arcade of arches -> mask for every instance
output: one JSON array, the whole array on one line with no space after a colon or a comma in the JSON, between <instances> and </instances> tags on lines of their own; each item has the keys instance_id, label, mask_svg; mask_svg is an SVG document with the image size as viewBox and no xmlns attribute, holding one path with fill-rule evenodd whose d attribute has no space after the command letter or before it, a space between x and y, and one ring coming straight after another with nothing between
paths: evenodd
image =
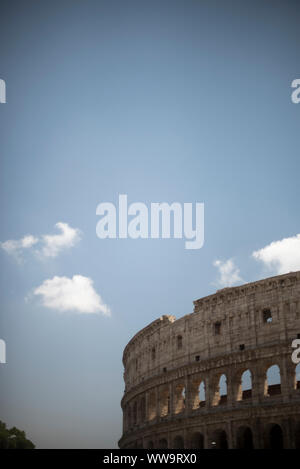
<instances>
[{"instance_id":1,"label":"arcade of arches","mask_svg":"<svg viewBox=\"0 0 300 469\"><path fill-rule=\"evenodd\" d=\"M240 371L236 376L235 385L231 384L231 396L228 387L226 373L217 374L214 379L210 378L212 389L208 389L206 382L209 380L202 376L194 376L187 382L180 380L145 393L127 404L125 422L127 432L134 433L135 429L144 428L146 424L155 425L159 419L160 425L174 417L186 421L186 427L183 432L169 431L159 437L159 431L156 438L146 436L141 440L135 440L127 447L166 448L193 448L197 449L212 448L221 449L234 448L243 449L266 448L300 448L300 415L295 416L293 412L289 419L288 414L290 406L286 406L287 412L280 416L277 407L281 408L283 393L288 391L292 392L298 401L300 397L300 364L294 366L294 377L290 378L291 389L282 390L282 384L280 366L274 364L267 367L262 380L263 386L256 388L255 374L249 369ZM246 410L260 397L260 402L274 405L271 409L277 415L271 422L269 416L265 422L258 416L251 419L251 423L239 423L238 419L232 419L230 426L222 424L219 428L210 429L210 425L190 425L188 421L201 416L204 422L211 409L216 408L224 418L228 407L236 411ZM257 394L261 390L261 396Z\"/></svg>"},{"instance_id":2,"label":"arcade of arches","mask_svg":"<svg viewBox=\"0 0 300 469\"><path fill-rule=\"evenodd\" d=\"M210 296L194 301L194 312L176 320L175 316L162 316L137 333L126 346L123 355L125 390L121 404L123 412L123 433L119 443L119 448L164 448L219 449L300 448L300 364L296 365L292 360L292 341L300 337L300 272L294 272L236 287L221 290Z\"/></svg>"}]
</instances>

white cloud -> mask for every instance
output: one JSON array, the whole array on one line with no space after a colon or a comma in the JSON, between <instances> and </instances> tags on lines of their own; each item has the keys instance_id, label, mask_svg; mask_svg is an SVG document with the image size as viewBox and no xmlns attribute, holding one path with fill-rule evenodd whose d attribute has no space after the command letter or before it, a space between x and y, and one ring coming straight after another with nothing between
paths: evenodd
<instances>
[{"instance_id":1,"label":"white cloud","mask_svg":"<svg viewBox=\"0 0 300 469\"><path fill-rule=\"evenodd\" d=\"M9 240L0 243L1 248L7 252L8 254L12 255L18 259L19 260L21 260L21 254L24 249L29 249L39 241L38 238L35 237L31 235L27 235L22 238L23 239L17 240Z\"/></svg>"},{"instance_id":2,"label":"white cloud","mask_svg":"<svg viewBox=\"0 0 300 469\"><path fill-rule=\"evenodd\" d=\"M233 259L229 259L226 261L217 260L212 264L218 269L219 273L216 283L216 285L222 288L226 287L230 287L244 280L240 276L240 271L238 267L234 263Z\"/></svg>"},{"instance_id":3,"label":"white cloud","mask_svg":"<svg viewBox=\"0 0 300 469\"><path fill-rule=\"evenodd\" d=\"M32 247L39 243L39 248L34 252L41 258L46 257L56 257L61 251L72 247L80 241L80 230L75 228L70 227L67 223L59 222L55 226L60 232L59 234L49 235L44 235L40 238L31 235L27 235L19 240L8 240L4 242L0 242L0 247L10 255L13 255L18 261L22 261L22 255L25 250L30 251Z\"/></svg>"},{"instance_id":4,"label":"white cloud","mask_svg":"<svg viewBox=\"0 0 300 469\"><path fill-rule=\"evenodd\" d=\"M299 270L300 268L300 234L297 234L296 236L285 238L281 240L275 241L261 249L256 251L251 254L257 260L261 261L266 266L268 270L272 270L276 274L281 274Z\"/></svg>"},{"instance_id":5,"label":"white cloud","mask_svg":"<svg viewBox=\"0 0 300 469\"><path fill-rule=\"evenodd\" d=\"M104 304L99 294L95 291L92 279L79 275L74 275L72 278L55 276L51 279L47 279L38 287L33 292L34 295L41 296L43 305L48 308L63 312L67 312L69 311L86 314L97 313L101 313L104 315L110 316L110 310L108 306Z\"/></svg>"},{"instance_id":6,"label":"white cloud","mask_svg":"<svg viewBox=\"0 0 300 469\"><path fill-rule=\"evenodd\" d=\"M51 235L43 235L42 240L44 245L41 251L41 254L46 257L55 257L63 250L74 246L80 239L80 230L70 227L67 223L59 222L55 226L60 230L61 234Z\"/></svg>"}]
</instances>

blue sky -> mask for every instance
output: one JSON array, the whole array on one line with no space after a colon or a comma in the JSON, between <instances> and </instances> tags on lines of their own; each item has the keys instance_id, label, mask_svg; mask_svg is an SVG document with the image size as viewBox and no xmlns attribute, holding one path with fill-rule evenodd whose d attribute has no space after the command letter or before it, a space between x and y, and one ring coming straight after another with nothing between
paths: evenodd
<instances>
[{"instance_id":1,"label":"blue sky","mask_svg":"<svg viewBox=\"0 0 300 469\"><path fill-rule=\"evenodd\" d=\"M7 342L7 365L1 365L0 419L24 429L39 447L115 447L122 431L120 402L123 392L121 352L129 339L141 328L163 314L183 315L192 312L192 301L213 292L222 286L255 280L262 277L300 268L299 249L299 134L300 106L291 102L291 82L299 76L299 1L202 1L198 0L122 1L1 1L0 24L0 77L7 83L7 104L0 104L1 165L0 289L1 295L0 337ZM96 207L101 202L117 202L119 194L128 194L128 202L205 202L205 244L201 250L185 250L183 240L147 239L101 240L96 237ZM72 279L74 275L90 279L97 312L87 313L66 308L50 309L34 291L52 277ZM79 237L64 239L56 255L45 255L44 248L60 241L42 236L59 234L58 222L74 229ZM39 240L30 248L18 247L19 259L4 247L7 240L23 240L26 234ZM103 304L109 308L110 315L103 314ZM268 248L273 241L282 241Z\"/></svg>"}]
</instances>

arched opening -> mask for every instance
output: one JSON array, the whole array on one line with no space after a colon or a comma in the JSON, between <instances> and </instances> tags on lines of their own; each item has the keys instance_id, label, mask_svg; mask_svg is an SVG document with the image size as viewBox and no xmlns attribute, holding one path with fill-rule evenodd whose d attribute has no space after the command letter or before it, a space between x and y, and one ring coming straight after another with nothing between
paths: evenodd
<instances>
[{"instance_id":1,"label":"arched opening","mask_svg":"<svg viewBox=\"0 0 300 469\"><path fill-rule=\"evenodd\" d=\"M240 401L244 400L249 399L252 397L252 375L250 370L249 369L245 371L244 371L241 376L241 380L238 389L237 400Z\"/></svg>"},{"instance_id":2,"label":"arched opening","mask_svg":"<svg viewBox=\"0 0 300 469\"><path fill-rule=\"evenodd\" d=\"M147 448L150 449L154 449L154 446L153 441L148 441Z\"/></svg>"},{"instance_id":3,"label":"arched opening","mask_svg":"<svg viewBox=\"0 0 300 469\"><path fill-rule=\"evenodd\" d=\"M160 439L158 443L158 448L161 449L166 449L168 448L168 444L166 439L164 438L162 439Z\"/></svg>"},{"instance_id":4,"label":"arched opening","mask_svg":"<svg viewBox=\"0 0 300 469\"><path fill-rule=\"evenodd\" d=\"M204 449L204 437L200 432L196 432L192 434L191 439L191 449Z\"/></svg>"},{"instance_id":5,"label":"arched opening","mask_svg":"<svg viewBox=\"0 0 300 469\"><path fill-rule=\"evenodd\" d=\"M267 308L262 311L263 322L267 324L271 324L273 320L272 313L270 309L268 308Z\"/></svg>"},{"instance_id":6,"label":"arched opening","mask_svg":"<svg viewBox=\"0 0 300 469\"><path fill-rule=\"evenodd\" d=\"M248 427L241 427L238 432L237 444L237 448L240 449L254 449L253 441L253 437L252 430Z\"/></svg>"},{"instance_id":7,"label":"arched opening","mask_svg":"<svg viewBox=\"0 0 300 469\"><path fill-rule=\"evenodd\" d=\"M174 449L184 449L184 441L182 437L182 436L177 435L174 439L174 443L173 445Z\"/></svg>"},{"instance_id":8,"label":"arched opening","mask_svg":"<svg viewBox=\"0 0 300 469\"><path fill-rule=\"evenodd\" d=\"M279 450L283 449L283 435L281 427L277 424L276 424L272 426L271 427L269 431L269 445L268 445L270 449L275 449Z\"/></svg>"},{"instance_id":9,"label":"arched opening","mask_svg":"<svg viewBox=\"0 0 300 469\"><path fill-rule=\"evenodd\" d=\"M213 398L212 405L215 406L222 405L226 403L227 403L227 379L225 374L222 374L219 379Z\"/></svg>"},{"instance_id":10,"label":"arched opening","mask_svg":"<svg viewBox=\"0 0 300 469\"><path fill-rule=\"evenodd\" d=\"M227 403L227 379L225 374L224 374L220 377L219 384L219 389L220 399L218 404L221 405Z\"/></svg>"},{"instance_id":11,"label":"arched opening","mask_svg":"<svg viewBox=\"0 0 300 469\"><path fill-rule=\"evenodd\" d=\"M152 361L155 361L156 355L156 350L154 346L151 351L151 357Z\"/></svg>"},{"instance_id":12,"label":"arched opening","mask_svg":"<svg viewBox=\"0 0 300 469\"><path fill-rule=\"evenodd\" d=\"M221 334L221 322L217 322L215 323L214 324L214 335L218 335L217 336Z\"/></svg>"},{"instance_id":13,"label":"arched opening","mask_svg":"<svg viewBox=\"0 0 300 469\"><path fill-rule=\"evenodd\" d=\"M218 431L214 432L213 437L211 443L211 448L216 449L228 449L228 444L226 432L223 430L216 430Z\"/></svg>"},{"instance_id":14,"label":"arched opening","mask_svg":"<svg viewBox=\"0 0 300 469\"><path fill-rule=\"evenodd\" d=\"M222 431L219 437L219 448L222 449L228 449L228 445L226 432L224 431Z\"/></svg>"},{"instance_id":15,"label":"arched opening","mask_svg":"<svg viewBox=\"0 0 300 469\"><path fill-rule=\"evenodd\" d=\"M300 363L298 363L295 369L295 389L300 390Z\"/></svg>"},{"instance_id":16,"label":"arched opening","mask_svg":"<svg viewBox=\"0 0 300 469\"><path fill-rule=\"evenodd\" d=\"M180 349L182 349L183 341L182 337L183 336L179 335L177 337L177 347L178 351Z\"/></svg>"},{"instance_id":17,"label":"arched opening","mask_svg":"<svg viewBox=\"0 0 300 469\"><path fill-rule=\"evenodd\" d=\"M184 410L186 403L186 391L185 387L184 387L181 393L182 407Z\"/></svg>"},{"instance_id":18,"label":"arched opening","mask_svg":"<svg viewBox=\"0 0 300 469\"><path fill-rule=\"evenodd\" d=\"M205 384L204 380L201 381L197 379L197 380L193 381L193 382L190 388L190 393L191 405L193 410L199 409L199 407L204 407L206 402Z\"/></svg>"},{"instance_id":19,"label":"arched opening","mask_svg":"<svg viewBox=\"0 0 300 469\"><path fill-rule=\"evenodd\" d=\"M199 386L198 391L199 407L204 407L206 402L205 386L205 382L203 381L202 381Z\"/></svg>"},{"instance_id":20,"label":"arched opening","mask_svg":"<svg viewBox=\"0 0 300 469\"><path fill-rule=\"evenodd\" d=\"M270 367L269 367L266 373L265 386L265 396L271 397L276 395L281 394L281 384L280 369L278 365L274 365Z\"/></svg>"},{"instance_id":21,"label":"arched opening","mask_svg":"<svg viewBox=\"0 0 300 469\"><path fill-rule=\"evenodd\" d=\"M177 414L183 412L185 408L186 402L186 392L185 388L184 383L180 383L176 385L174 395L174 413Z\"/></svg>"}]
</instances>

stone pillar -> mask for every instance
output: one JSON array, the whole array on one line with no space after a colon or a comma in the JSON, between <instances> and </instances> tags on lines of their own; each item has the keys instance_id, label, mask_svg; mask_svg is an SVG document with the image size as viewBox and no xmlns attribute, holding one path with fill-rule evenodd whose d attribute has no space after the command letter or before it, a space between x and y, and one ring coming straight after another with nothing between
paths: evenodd
<instances>
[{"instance_id":1,"label":"stone pillar","mask_svg":"<svg viewBox=\"0 0 300 469\"><path fill-rule=\"evenodd\" d=\"M227 379L227 402L228 406L233 407L234 407L236 402L235 395L234 377L234 373L233 373L231 368L228 368L227 375L226 373Z\"/></svg>"},{"instance_id":2,"label":"stone pillar","mask_svg":"<svg viewBox=\"0 0 300 469\"><path fill-rule=\"evenodd\" d=\"M208 410L212 405L213 394L213 390L211 389L212 385L210 374L208 373L205 378L205 392L206 406Z\"/></svg>"},{"instance_id":3,"label":"stone pillar","mask_svg":"<svg viewBox=\"0 0 300 469\"><path fill-rule=\"evenodd\" d=\"M255 389L253 389L254 399L254 403L257 404L262 403L265 397L266 370L264 368L264 363L261 363L263 364L257 366L257 369L255 383Z\"/></svg>"},{"instance_id":4,"label":"stone pillar","mask_svg":"<svg viewBox=\"0 0 300 469\"><path fill-rule=\"evenodd\" d=\"M283 439L284 449L293 449L295 446L295 441L294 434L292 430L292 426L290 420L291 419L285 419L282 421Z\"/></svg>"},{"instance_id":5,"label":"stone pillar","mask_svg":"<svg viewBox=\"0 0 300 469\"><path fill-rule=\"evenodd\" d=\"M289 424L291 439L291 444L290 448L294 449L298 449L296 447L297 429L297 426L295 421L291 419L289 419Z\"/></svg>"},{"instance_id":6,"label":"stone pillar","mask_svg":"<svg viewBox=\"0 0 300 469\"><path fill-rule=\"evenodd\" d=\"M261 372L259 368L255 362L253 362L253 366L251 363L250 368L250 369L252 377L252 401L253 405L257 405L261 400L261 392L263 393L264 392L264 388L261 389Z\"/></svg>"},{"instance_id":7,"label":"stone pillar","mask_svg":"<svg viewBox=\"0 0 300 469\"><path fill-rule=\"evenodd\" d=\"M167 448L170 449L172 448L171 434L169 430L167 436Z\"/></svg>"},{"instance_id":8,"label":"stone pillar","mask_svg":"<svg viewBox=\"0 0 300 469\"><path fill-rule=\"evenodd\" d=\"M149 392L146 392L145 395L145 422L148 422L149 420Z\"/></svg>"},{"instance_id":9,"label":"stone pillar","mask_svg":"<svg viewBox=\"0 0 300 469\"><path fill-rule=\"evenodd\" d=\"M235 447L233 437L232 421L229 421L227 427L227 435L228 449L234 449Z\"/></svg>"},{"instance_id":10,"label":"stone pillar","mask_svg":"<svg viewBox=\"0 0 300 469\"><path fill-rule=\"evenodd\" d=\"M184 448L182 449L186 449L189 448L188 440L188 436L186 428L184 428L182 437L183 437Z\"/></svg>"},{"instance_id":11,"label":"stone pillar","mask_svg":"<svg viewBox=\"0 0 300 469\"><path fill-rule=\"evenodd\" d=\"M160 416L159 413L159 388L157 385L155 389L156 401L156 421L158 421Z\"/></svg>"},{"instance_id":12,"label":"stone pillar","mask_svg":"<svg viewBox=\"0 0 300 469\"><path fill-rule=\"evenodd\" d=\"M294 393L295 387L295 380L296 364L292 363L291 356L287 355L285 355L282 361L285 372L284 375L284 388L283 385L283 380L282 383L282 392L286 396L286 400L289 401L293 398L292 397Z\"/></svg>"},{"instance_id":13,"label":"stone pillar","mask_svg":"<svg viewBox=\"0 0 300 469\"><path fill-rule=\"evenodd\" d=\"M283 357L280 361L280 365L279 363L280 369L281 389L281 393L283 401L284 402L289 402L289 394L290 394L288 374L287 365L285 357Z\"/></svg>"},{"instance_id":14,"label":"stone pillar","mask_svg":"<svg viewBox=\"0 0 300 469\"><path fill-rule=\"evenodd\" d=\"M185 378L185 407L184 412L187 416L190 411L191 406L190 403L190 387L188 377L187 375Z\"/></svg>"},{"instance_id":15,"label":"stone pillar","mask_svg":"<svg viewBox=\"0 0 300 469\"><path fill-rule=\"evenodd\" d=\"M205 424L203 432L204 442L204 449L210 449L209 438L207 427Z\"/></svg>"},{"instance_id":16,"label":"stone pillar","mask_svg":"<svg viewBox=\"0 0 300 469\"><path fill-rule=\"evenodd\" d=\"M251 429L252 429L253 441L254 449L264 449L264 442L265 444L264 437L264 429L262 424L259 418L257 418L254 422Z\"/></svg>"},{"instance_id":17,"label":"stone pillar","mask_svg":"<svg viewBox=\"0 0 300 469\"><path fill-rule=\"evenodd\" d=\"M169 401L170 411L170 415L171 417L174 413L174 394L173 387L173 383L172 381L169 385Z\"/></svg>"}]
</instances>

